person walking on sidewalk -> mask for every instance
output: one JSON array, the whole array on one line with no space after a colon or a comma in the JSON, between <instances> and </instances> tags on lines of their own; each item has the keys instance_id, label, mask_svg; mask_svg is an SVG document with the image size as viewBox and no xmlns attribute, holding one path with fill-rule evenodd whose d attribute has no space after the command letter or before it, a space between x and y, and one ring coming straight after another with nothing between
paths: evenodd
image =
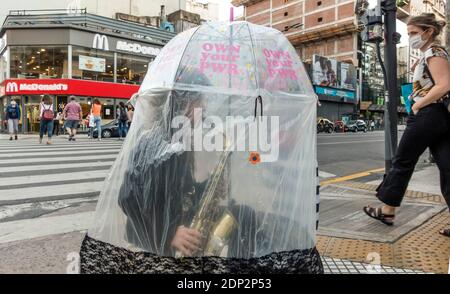
<instances>
[{"instance_id":1,"label":"person walking on sidewalk","mask_svg":"<svg viewBox=\"0 0 450 294\"><path fill-rule=\"evenodd\" d=\"M98 140L101 141L102 133L101 126L102 122L101 115L102 107L101 103L98 99L94 99L94 100L93 104L91 108L91 112L90 112L93 117L93 121L95 126L97 129L98 136ZM90 138L94 139L93 138L93 135L94 127L92 127L91 130Z\"/></svg>"},{"instance_id":2,"label":"person walking on sidewalk","mask_svg":"<svg viewBox=\"0 0 450 294\"><path fill-rule=\"evenodd\" d=\"M39 107L40 114L39 116L40 124L39 143L42 143L43 137L46 131L48 135L47 144L48 145L52 144L51 137L52 139L54 123L53 99L50 96L46 95L42 98L42 100Z\"/></svg>"},{"instance_id":3,"label":"person walking on sidewalk","mask_svg":"<svg viewBox=\"0 0 450 294\"><path fill-rule=\"evenodd\" d=\"M58 111L55 115L53 122L53 135L59 136L60 132L60 127L61 113L59 112Z\"/></svg>"},{"instance_id":4,"label":"person walking on sidewalk","mask_svg":"<svg viewBox=\"0 0 450 294\"><path fill-rule=\"evenodd\" d=\"M134 111L134 107L132 105L128 105L128 109L127 113L128 119L128 129L130 129L132 121L133 121Z\"/></svg>"},{"instance_id":5,"label":"person walking on sidewalk","mask_svg":"<svg viewBox=\"0 0 450 294\"><path fill-rule=\"evenodd\" d=\"M70 101L65 107L63 113L63 117L65 120L65 128L66 128L69 135L69 141L76 141L75 137L77 130L79 124L82 119L82 111L81 107L76 101L75 95L70 97Z\"/></svg>"},{"instance_id":6,"label":"person walking on sidewalk","mask_svg":"<svg viewBox=\"0 0 450 294\"><path fill-rule=\"evenodd\" d=\"M128 120L129 120L126 106L125 106L124 102L120 102L119 104L119 108L117 110L118 126L119 136L119 140L121 140L126 137L128 128Z\"/></svg>"},{"instance_id":7,"label":"person walking on sidewalk","mask_svg":"<svg viewBox=\"0 0 450 294\"><path fill-rule=\"evenodd\" d=\"M6 112L6 116L5 118L8 124L8 130L10 135L10 139L8 140L12 141L13 139L13 134L15 140L18 140L18 127L21 114L20 109L15 100L11 100L10 104L7 107Z\"/></svg>"},{"instance_id":8,"label":"person walking on sidewalk","mask_svg":"<svg viewBox=\"0 0 450 294\"><path fill-rule=\"evenodd\" d=\"M421 49L423 56L414 67L413 92L409 98L412 103L412 112L407 121L407 125L392 163L392 167L377 189L377 197L384 205L377 207L365 206L364 210L369 216L382 222L387 225L393 225L395 217L396 208L400 206L416 164L422 153L429 147L440 171L441 190L447 204L450 208L450 114L444 103L448 103L450 88L450 57L444 48L439 45L437 38L445 26L445 22L436 20L435 14L427 13L410 18L407 26L411 49ZM450 236L450 228L440 230L441 235Z\"/></svg>"}]
</instances>

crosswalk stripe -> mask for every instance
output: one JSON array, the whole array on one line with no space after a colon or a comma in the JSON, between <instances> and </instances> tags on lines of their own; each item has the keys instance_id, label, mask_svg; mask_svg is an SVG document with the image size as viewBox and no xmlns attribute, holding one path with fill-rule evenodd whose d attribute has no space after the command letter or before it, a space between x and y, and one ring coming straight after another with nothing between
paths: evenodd
<instances>
[{"instance_id":1,"label":"crosswalk stripe","mask_svg":"<svg viewBox=\"0 0 450 294\"><path fill-rule=\"evenodd\" d=\"M12 159L6 159L0 160L0 167L7 166L7 165L12 166L17 166L19 163L25 165L36 163L48 163L47 159L53 163L56 162L64 162L74 160L74 157L59 157L56 159L51 156L48 157L38 157L30 158L22 159L24 158L16 159L18 158ZM86 162L90 161L95 162L102 159L110 159L114 160L118 156L115 154L99 154L95 155L82 156L82 159Z\"/></svg>"},{"instance_id":2,"label":"crosswalk stripe","mask_svg":"<svg viewBox=\"0 0 450 294\"><path fill-rule=\"evenodd\" d=\"M14 153L12 154L17 154L33 152L39 153L44 152L59 152L63 153L67 151L88 150L94 151L101 150L119 150L121 149L115 146L105 146L101 147L91 146L85 146L87 147L73 148L74 147L68 148L36 148L16 149L12 149L8 150L4 149L0 149L0 155Z\"/></svg>"},{"instance_id":3,"label":"crosswalk stripe","mask_svg":"<svg viewBox=\"0 0 450 294\"><path fill-rule=\"evenodd\" d=\"M43 155L50 155L55 154L56 151L54 151L46 149L44 150L28 149L29 150L21 151L0 152L0 158L10 158L23 156L30 155L40 156ZM84 149L80 150L79 148L71 148L59 150L57 151L58 153L69 154L74 153L78 154L83 153L83 154L88 153L92 153L106 151L110 151L114 150L118 151L118 149L113 147L106 147L102 148L98 148Z\"/></svg>"},{"instance_id":4,"label":"crosswalk stripe","mask_svg":"<svg viewBox=\"0 0 450 294\"><path fill-rule=\"evenodd\" d=\"M332 178L337 176L334 174L328 173L323 171L319 171L319 177L322 178Z\"/></svg>"},{"instance_id":5,"label":"crosswalk stripe","mask_svg":"<svg viewBox=\"0 0 450 294\"><path fill-rule=\"evenodd\" d=\"M97 198L97 200L100 193L101 192L97 191L95 192L79 193L63 195L46 197L42 197L27 199L20 199L0 201L0 206L7 206L24 204L29 203L39 204L38 203L53 201L53 202L58 201L68 200L75 199L81 199L92 200Z\"/></svg>"},{"instance_id":6,"label":"crosswalk stripe","mask_svg":"<svg viewBox=\"0 0 450 294\"><path fill-rule=\"evenodd\" d=\"M69 156L75 158L82 158L85 156L93 156L99 154L101 154L98 152L93 152L91 153L58 153L54 153L51 155L39 155L40 158L57 158ZM13 158L20 159L28 159L35 158L38 156L36 155L29 155L25 156L17 156ZM104 155L116 155L120 152L118 150L116 151L100 152ZM8 157L6 158L0 158L0 163L4 160L10 159L14 157Z\"/></svg>"},{"instance_id":7,"label":"crosswalk stripe","mask_svg":"<svg viewBox=\"0 0 450 294\"><path fill-rule=\"evenodd\" d=\"M113 160L106 162L96 162L84 163L64 164L66 163L58 164L49 164L34 166L22 166L14 167L16 166L4 167L0 168L0 175L15 172L27 171L28 172L34 171L36 174L43 170L55 169L62 168L81 168L82 171L84 167L101 166L111 166L113 162Z\"/></svg>"},{"instance_id":8,"label":"crosswalk stripe","mask_svg":"<svg viewBox=\"0 0 450 294\"><path fill-rule=\"evenodd\" d=\"M111 147L121 148L122 144L116 143L107 143L99 145L99 144L92 143L86 144L82 143L66 144L54 143L56 144L48 145L44 144L28 145L23 144L14 146L12 145L0 145L0 150L5 151L10 151L28 149L32 148L37 149L47 149L56 150L66 148L79 148L77 147L86 148Z\"/></svg>"},{"instance_id":9,"label":"crosswalk stripe","mask_svg":"<svg viewBox=\"0 0 450 294\"><path fill-rule=\"evenodd\" d=\"M35 187L15 189L9 189L6 194L1 192L0 201L5 201L18 200L38 198L49 197L49 198L67 195L76 193L79 194L94 192L98 192L102 189L103 181L98 181L96 182L91 182L80 184L79 183L73 184L68 184L51 186Z\"/></svg>"},{"instance_id":10,"label":"crosswalk stripe","mask_svg":"<svg viewBox=\"0 0 450 294\"><path fill-rule=\"evenodd\" d=\"M63 181L78 179L80 180L98 178L104 178L108 175L108 170L100 170L96 171L84 172L86 171L79 172L58 174L54 174L43 176L38 174L29 176L14 177L8 178L0 178L0 189L15 185L25 184L31 184L29 185L44 183L48 182Z\"/></svg>"},{"instance_id":11,"label":"crosswalk stripe","mask_svg":"<svg viewBox=\"0 0 450 294\"><path fill-rule=\"evenodd\" d=\"M96 165L94 166L88 166L69 168L65 168L65 167L58 169L46 169L35 171L37 170L32 170L13 172L8 172L0 173L0 178L5 177L11 177L30 176L35 175L38 173L43 176L51 175L52 174L59 174L79 172L81 170L83 170L87 172L90 171L109 170L111 166L109 165Z\"/></svg>"},{"instance_id":12,"label":"crosswalk stripe","mask_svg":"<svg viewBox=\"0 0 450 294\"><path fill-rule=\"evenodd\" d=\"M60 147L64 148L69 147L75 147L82 146L80 147L87 146L85 147L94 146L118 146L118 147L122 146L122 142L92 142L88 141L84 142L67 142L67 143L59 141L54 141L52 145L47 145L44 140L43 143L34 143L30 144L30 143L27 144L22 142L19 144L1 144L0 142L0 148L10 149L15 148L28 148L32 147L41 148L56 148Z\"/></svg>"},{"instance_id":13,"label":"crosswalk stripe","mask_svg":"<svg viewBox=\"0 0 450 294\"><path fill-rule=\"evenodd\" d=\"M94 211L86 212L69 215L65 215L30 219L0 223L0 244L5 243L54 235L87 230L93 221Z\"/></svg>"},{"instance_id":14,"label":"crosswalk stripe","mask_svg":"<svg viewBox=\"0 0 450 294\"><path fill-rule=\"evenodd\" d=\"M43 216L56 210L70 207L72 205L77 205L89 203L95 203L98 199L98 197L89 197L87 198L73 198L61 200L43 201L38 203L32 202L24 203L20 204L6 205L0 206L0 223L6 222L26 219L30 218L29 212L38 217ZM36 208L40 210L35 213Z\"/></svg>"}]
</instances>

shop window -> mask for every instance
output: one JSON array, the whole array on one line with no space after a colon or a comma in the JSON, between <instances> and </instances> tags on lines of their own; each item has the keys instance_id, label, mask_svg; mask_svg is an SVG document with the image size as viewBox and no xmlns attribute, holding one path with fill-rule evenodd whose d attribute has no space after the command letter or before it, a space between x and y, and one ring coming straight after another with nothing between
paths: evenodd
<instances>
[{"instance_id":1,"label":"shop window","mask_svg":"<svg viewBox=\"0 0 450 294\"><path fill-rule=\"evenodd\" d=\"M54 47L42 46L38 47L16 46L10 46L11 70L11 78L59 78L67 78L68 68L68 52L67 47Z\"/></svg>"},{"instance_id":2,"label":"shop window","mask_svg":"<svg viewBox=\"0 0 450 294\"><path fill-rule=\"evenodd\" d=\"M7 62L8 50L10 49L6 49L3 54L0 58L0 83L4 81L6 79L8 67L7 69Z\"/></svg>"},{"instance_id":3,"label":"shop window","mask_svg":"<svg viewBox=\"0 0 450 294\"><path fill-rule=\"evenodd\" d=\"M149 62L153 59L148 58L129 55L123 54L117 54L117 83L123 83L140 85L142 82L147 72Z\"/></svg>"},{"instance_id":4,"label":"shop window","mask_svg":"<svg viewBox=\"0 0 450 294\"><path fill-rule=\"evenodd\" d=\"M77 79L92 80L108 82L114 82L114 55L112 52L108 52L101 50L86 48L78 47L74 47L72 51L73 51L72 64L72 78Z\"/></svg>"}]
</instances>

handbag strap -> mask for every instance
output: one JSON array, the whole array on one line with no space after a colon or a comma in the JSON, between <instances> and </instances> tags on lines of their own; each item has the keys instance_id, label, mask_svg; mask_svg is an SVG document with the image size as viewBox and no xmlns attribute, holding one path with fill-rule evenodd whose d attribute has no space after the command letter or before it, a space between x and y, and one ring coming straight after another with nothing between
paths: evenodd
<instances>
[{"instance_id":1,"label":"handbag strap","mask_svg":"<svg viewBox=\"0 0 450 294\"><path fill-rule=\"evenodd\" d=\"M434 87L435 83L435 82L432 75L431 71L430 71L428 66L425 60L424 61L424 71L426 72L430 79L433 84ZM441 99L448 99L450 96L450 90L447 94L440 98Z\"/></svg>"}]
</instances>

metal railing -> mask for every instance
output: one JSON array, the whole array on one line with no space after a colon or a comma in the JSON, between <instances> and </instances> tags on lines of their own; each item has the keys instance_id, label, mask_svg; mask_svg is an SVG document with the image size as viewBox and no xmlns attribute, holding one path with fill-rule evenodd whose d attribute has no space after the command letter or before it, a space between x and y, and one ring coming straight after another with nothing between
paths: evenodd
<instances>
[{"instance_id":1,"label":"metal railing","mask_svg":"<svg viewBox=\"0 0 450 294\"><path fill-rule=\"evenodd\" d=\"M17 28L28 28L75 27L81 27L106 33L128 37L161 45L165 44L177 34L154 27L141 25L123 21L87 13L85 9L81 9L79 14L73 13L67 13L67 11L59 9L54 10L16 10L10 11L10 15L7 16L2 26L0 34L3 34L6 29Z\"/></svg>"},{"instance_id":2,"label":"metal railing","mask_svg":"<svg viewBox=\"0 0 450 294\"><path fill-rule=\"evenodd\" d=\"M38 12L35 14L53 14L58 13L79 14L84 14L88 13L86 8L81 9L75 8L77 9L48 9L28 10L11 10L9 11L9 15L32 15L36 13L34 12ZM45 12L50 12L48 13Z\"/></svg>"}]
</instances>

